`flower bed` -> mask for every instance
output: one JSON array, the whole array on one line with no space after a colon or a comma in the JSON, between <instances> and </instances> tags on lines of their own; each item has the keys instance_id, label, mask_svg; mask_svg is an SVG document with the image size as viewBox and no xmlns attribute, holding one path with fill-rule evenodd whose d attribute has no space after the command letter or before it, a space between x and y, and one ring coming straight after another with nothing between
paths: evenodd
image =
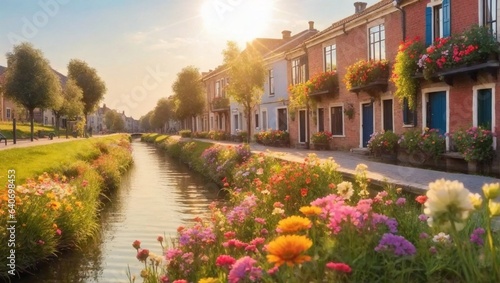
<instances>
[{"instance_id":1,"label":"flower bed","mask_svg":"<svg viewBox=\"0 0 500 283\"><path fill-rule=\"evenodd\" d=\"M466 130L459 130L452 134L453 143L456 145L458 151L463 155L465 160L467 161L490 162L494 158L493 141L494 133L481 127L472 127Z\"/></svg>"},{"instance_id":2,"label":"flower bed","mask_svg":"<svg viewBox=\"0 0 500 283\"><path fill-rule=\"evenodd\" d=\"M338 166L333 160L321 163L314 155L308 156L303 163L287 163L262 155L255 155L231 171L231 180L224 186L230 193L229 200L211 205L209 217L197 219L196 223L188 227L179 227L177 236L167 247L162 236L157 238L165 253L161 256L152 254L137 241L133 243L137 258L144 266L141 276L144 282L493 282L500 280L500 253L497 249L500 237L491 230L491 217L500 214L500 204L493 200L500 194L500 184L485 185L482 190L487 198L483 201L479 195L470 193L461 183L441 180L431 183L426 197L409 195L389 185L382 191L371 195L368 190L367 165L357 165L354 182L343 180L336 170Z\"/></svg>"},{"instance_id":3,"label":"flower bed","mask_svg":"<svg viewBox=\"0 0 500 283\"><path fill-rule=\"evenodd\" d=\"M257 143L270 146L283 147L288 147L290 144L290 137L288 132L287 131L275 130L269 130L267 131L262 131L254 135L255 139Z\"/></svg>"},{"instance_id":4,"label":"flower bed","mask_svg":"<svg viewBox=\"0 0 500 283\"><path fill-rule=\"evenodd\" d=\"M334 140L333 139L333 136L331 132L327 131L323 131L321 132L317 132L312 135L311 140L313 144L315 149L326 149L326 150L330 149L330 141Z\"/></svg>"}]
</instances>

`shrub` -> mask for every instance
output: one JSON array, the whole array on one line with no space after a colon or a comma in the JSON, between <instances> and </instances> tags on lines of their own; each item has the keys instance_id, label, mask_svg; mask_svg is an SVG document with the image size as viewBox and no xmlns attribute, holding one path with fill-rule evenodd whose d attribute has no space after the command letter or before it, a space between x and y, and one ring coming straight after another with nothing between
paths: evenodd
<instances>
[{"instance_id":1,"label":"shrub","mask_svg":"<svg viewBox=\"0 0 500 283\"><path fill-rule=\"evenodd\" d=\"M331 132L327 131L323 131L321 132L317 132L312 135L311 139L312 143L317 144L328 144L333 138L333 136Z\"/></svg>"},{"instance_id":2,"label":"shrub","mask_svg":"<svg viewBox=\"0 0 500 283\"><path fill-rule=\"evenodd\" d=\"M405 131L400 137L398 141L399 148L406 151L407 153L411 154L422 151L422 147L423 143L422 132L419 130L413 129L411 130Z\"/></svg>"},{"instance_id":3,"label":"shrub","mask_svg":"<svg viewBox=\"0 0 500 283\"><path fill-rule=\"evenodd\" d=\"M368 143L368 148L373 155L378 156L381 154L391 154L396 153L398 144L399 136L391 131L383 131L381 132L376 132L372 134Z\"/></svg>"},{"instance_id":4,"label":"shrub","mask_svg":"<svg viewBox=\"0 0 500 283\"><path fill-rule=\"evenodd\" d=\"M260 144L280 147L289 146L290 142L290 137L288 132L287 131L277 130L270 130L266 131L262 131L254 135L256 141Z\"/></svg>"},{"instance_id":5,"label":"shrub","mask_svg":"<svg viewBox=\"0 0 500 283\"><path fill-rule=\"evenodd\" d=\"M179 133L181 136L181 137L186 138L190 138L192 137L192 133L191 130L186 129L184 130L180 130Z\"/></svg>"},{"instance_id":6,"label":"shrub","mask_svg":"<svg viewBox=\"0 0 500 283\"><path fill-rule=\"evenodd\" d=\"M422 149L427 155L435 160L443 153L445 152L446 148L446 142L444 134L439 133L439 129L433 129L425 128L424 132L422 135Z\"/></svg>"},{"instance_id":7,"label":"shrub","mask_svg":"<svg viewBox=\"0 0 500 283\"><path fill-rule=\"evenodd\" d=\"M481 127L472 127L468 129L456 131L452 136L453 141L456 146L458 151L463 154L465 161L471 161L488 162L492 160L494 156L493 144L493 140L494 134L490 131Z\"/></svg>"}]
</instances>

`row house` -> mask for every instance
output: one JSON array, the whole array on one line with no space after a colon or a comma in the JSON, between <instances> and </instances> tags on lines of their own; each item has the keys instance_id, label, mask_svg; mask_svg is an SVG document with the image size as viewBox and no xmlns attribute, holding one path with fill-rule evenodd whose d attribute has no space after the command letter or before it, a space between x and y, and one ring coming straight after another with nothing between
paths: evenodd
<instances>
[{"instance_id":1,"label":"row house","mask_svg":"<svg viewBox=\"0 0 500 283\"><path fill-rule=\"evenodd\" d=\"M215 70L211 70L203 75L202 80L206 89L207 100L206 108L202 117L202 127L203 131L218 131L229 132L231 131L230 124L230 102L229 97L226 96L226 86L229 82L229 78L227 73L227 69L223 66L219 66Z\"/></svg>"},{"instance_id":2,"label":"row house","mask_svg":"<svg viewBox=\"0 0 500 283\"><path fill-rule=\"evenodd\" d=\"M334 146L339 149L365 148L373 132L388 130L400 133L412 128L423 129L427 127L437 129L444 134L472 126L487 125L498 134L496 126L500 122L496 110L500 105L500 100L495 95L498 84L498 61L476 68L468 68L464 72L456 71L441 74L430 80L414 75L419 84L415 97L416 106L413 110L409 108L406 100L400 101L394 94L396 88L389 78L399 45L406 39L419 38L427 47L440 38L463 32L474 25L488 26L495 37L498 27L497 15L498 8L495 0L383 0L369 7L364 2L355 2L354 14L339 21L305 41L303 45L288 52L288 81L293 85L303 82L320 73L335 70L338 76L338 88L333 91L311 95L309 99L314 100L314 109L298 109L290 123L291 144L308 146L309 138L314 132L329 131L333 132ZM348 67L361 60L389 60L389 70L384 80L374 84L347 89L344 80ZM450 149L450 137L447 137L447 149Z\"/></svg>"}]
</instances>

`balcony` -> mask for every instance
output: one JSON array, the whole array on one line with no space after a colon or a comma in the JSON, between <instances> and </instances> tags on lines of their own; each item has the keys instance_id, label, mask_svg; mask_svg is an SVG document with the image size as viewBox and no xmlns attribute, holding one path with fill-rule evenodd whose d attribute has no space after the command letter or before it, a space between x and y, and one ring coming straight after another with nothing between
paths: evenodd
<instances>
[{"instance_id":1,"label":"balcony","mask_svg":"<svg viewBox=\"0 0 500 283\"><path fill-rule=\"evenodd\" d=\"M230 107L229 98L225 97L216 97L212 100L211 105L211 111L214 112L220 112L229 111Z\"/></svg>"}]
</instances>

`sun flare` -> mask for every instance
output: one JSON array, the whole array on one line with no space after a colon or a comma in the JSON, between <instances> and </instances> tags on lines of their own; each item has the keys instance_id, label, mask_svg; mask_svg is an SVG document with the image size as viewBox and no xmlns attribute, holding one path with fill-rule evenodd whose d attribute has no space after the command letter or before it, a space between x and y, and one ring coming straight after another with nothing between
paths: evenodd
<instances>
[{"instance_id":1,"label":"sun flare","mask_svg":"<svg viewBox=\"0 0 500 283\"><path fill-rule=\"evenodd\" d=\"M201 8L201 14L206 32L211 35L224 38L235 41L239 43L244 43L258 37L262 37L267 28L272 17L273 5L274 1L270 0L205 0Z\"/></svg>"}]
</instances>

